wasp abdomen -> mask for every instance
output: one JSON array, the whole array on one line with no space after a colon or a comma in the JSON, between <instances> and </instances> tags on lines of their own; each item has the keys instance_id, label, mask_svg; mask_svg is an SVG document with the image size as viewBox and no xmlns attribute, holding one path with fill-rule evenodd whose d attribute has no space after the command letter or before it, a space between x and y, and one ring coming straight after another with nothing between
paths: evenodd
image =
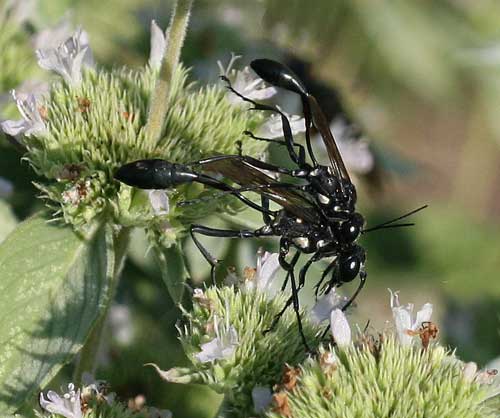
<instances>
[{"instance_id":1,"label":"wasp abdomen","mask_svg":"<svg viewBox=\"0 0 500 418\"><path fill-rule=\"evenodd\" d=\"M308 95L305 87L296 74L288 67L278 62L267 59L256 59L251 62L250 66L263 80L275 86L298 93L300 95Z\"/></svg>"},{"instance_id":2,"label":"wasp abdomen","mask_svg":"<svg viewBox=\"0 0 500 418\"><path fill-rule=\"evenodd\" d=\"M186 167L160 159L149 159L147 160L140 160L126 164L118 169L115 174L115 178L120 181L131 186L138 187L144 189L168 189L184 183L189 183L197 179L197 175Z\"/></svg>"}]
</instances>

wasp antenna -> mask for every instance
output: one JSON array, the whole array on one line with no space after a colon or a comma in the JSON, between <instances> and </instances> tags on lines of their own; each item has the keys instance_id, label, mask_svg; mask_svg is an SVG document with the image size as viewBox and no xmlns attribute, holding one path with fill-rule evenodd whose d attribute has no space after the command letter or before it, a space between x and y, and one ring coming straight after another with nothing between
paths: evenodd
<instances>
[{"instance_id":1,"label":"wasp antenna","mask_svg":"<svg viewBox=\"0 0 500 418\"><path fill-rule=\"evenodd\" d=\"M362 233L371 232L375 230L385 228L400 227L413 226L414 224L415 223L411 223L391 225L393 223L408 217L428 207L428 205L426 204L407 213L391 220L385 222L374 227L363 230Z\"/></svg>"}]
</instances>

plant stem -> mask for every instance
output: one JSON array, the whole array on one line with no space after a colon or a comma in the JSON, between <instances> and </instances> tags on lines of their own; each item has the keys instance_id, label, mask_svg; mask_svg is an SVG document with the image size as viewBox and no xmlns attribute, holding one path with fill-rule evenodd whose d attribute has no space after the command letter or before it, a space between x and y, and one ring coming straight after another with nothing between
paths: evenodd
<instances>
[{"instance_id":1,"label":"plant stem","mask_svg":"<svg viewBox=\"0 0 500 418\"><path fill-rule=\"evenodd\" d=\"M179 61L181 51L185 38L187 27L189 22L190 12L193 0L177 0L174 9L169 27L166 33L166 51L160 69L159 77L157 81L152 95L151 104L148 115L147 130L148 137L156 144L161 137L165 118L168 106L168 100L171 88L172 80L174 73Z\"/></svg>"},{"instance_id":2,"label":"plant stem","mask_svg":"<svg viewBox=\"0 0 500 418\"><path fill-rule=\"evenodd\" d=\"M113 241L112 246L112 250L114 253L114 260L113 273L109 284L106 308L101 316L97 320L81 351L78 358L73 377L73 382L78 386L81 382L82 376L84 372L89 372L94 375L97 364L97 357L101 343L102 337L109 311L115 296L117 287L126 256L127 252L130 234L130 228L123 228L114 239L110 226L104 226L109 229L109 235Z\"/></svg>"}]
</instances>

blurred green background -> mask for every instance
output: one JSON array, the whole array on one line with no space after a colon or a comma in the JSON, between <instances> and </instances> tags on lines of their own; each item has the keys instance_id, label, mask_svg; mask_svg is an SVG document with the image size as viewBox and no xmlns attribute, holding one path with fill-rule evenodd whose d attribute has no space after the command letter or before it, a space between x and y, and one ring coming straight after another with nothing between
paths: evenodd
<instances>
[{"instance_id":1,"label":"blurred green background","mask_svg":"<svg viewBox=\"0 0 500 418\"><path fill-rule=\"evenodd\" d=\"M369 319L372 329L382 329L390 316L388 288L401 290L402 302L433 303L442 343L456 348L460 358L484 365L500 355L500 116L500 6L497 1L460 1L316 0L209 1L196 0L182 58L192 69L192 80L215 82L218 74L217 61L228 62L231 52L242 54L244 63L261 56L286 62L299 73L331 119L341 111L361 127L377 160L377 168L367 176L357 177L360 213L365 214L371 226L427 203L429 208L415 216L416 227L381 231L360 238L367 251L368 283L351 315L362 327ZM217 409L218 396L200 387L164 384L152 369L141 366L152 361L164 369L185 362L174 331L180 311L174 306L147 252L143 232L136 231L133 250L125 269L109 324L108 340L104 342L98 378L107 379L122 400L145 394L148 404L173 410L175 417L212 417ZM172 2L156 0L41 0L33 2L29 18L21 23L27 41L36 32L60 22L64 17L88 31L96 60L102 66L143 66L149 54L149 25L153 17L164 29L168 23ZM43 205L31 184L35 177L13 148L4 143L0 148L0 176L13 182L13 192L0 201L0 240L19 221ZM270 251L277 248L275 240L243 243L231 240L221 245L207 239L207 247L217 249L217 256L238 269L255 263L255 253L259 245ZM185 246L195 283L207 277L208 268L190 241ZM275 101L291 112L301 113L296 99L280 92ZM248 225L261 225L259 215L248 211L237 217ZM237 220L225 218L204 220L206 225L237 224ZM270 155L275 162L284 163L280 150L271 146ZM1 86L4 92L16 87L17 79ZM305 290L302 303L311 304L310 291ZM58 381L68 381L70 365ZM309 277L319 274L319 265Z\"/></svg>"}]
</instances>

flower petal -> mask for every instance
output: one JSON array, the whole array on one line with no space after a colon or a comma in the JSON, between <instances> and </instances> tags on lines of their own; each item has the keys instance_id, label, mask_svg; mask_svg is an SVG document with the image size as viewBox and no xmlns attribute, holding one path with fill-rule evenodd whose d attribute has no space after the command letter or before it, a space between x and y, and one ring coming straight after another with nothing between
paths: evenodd
<instances>
[{"instance_id":1,"label":"flower petal","mask_svg":"<svg viewBox=\"0 0 500 418\"><path fill-rule=\"evenodd\" d=\"M206 363L215 361L215 360L224 358L221 345L219 338L215 338L207 343L201 345L201 352L195 355L195 358L202 363Z\"/></svg>"},{"instance_id":2,"label":"flower petal","mask_svg":"<svg viewBox=\"0 0 500 418\"><path fill-rule=\"evenodd\" d=\"M269 387L255 386L252 391L252 397L254 408L255 413L261 413L271 404L273 396L271 391Z\"/></svg>"},{"instance_id":3,"label":"flower petal","mask_svg":"<svg viewBox=\"0 0 500 418\"><path fill-rule=\"evenodd\" d=\"M148 193L149 199L155 215L158 216L165 215L169 213L169 199L165 190L149 190Z\"/></svg>"},{"instance_id":4,"label":"flower petal","mask_svg":"<svg viewBox=\"0 0 500 418\"><path fill-rule=\"evenodd\" d=\"M165 34L161 28L157 24L155 20L151 20L150 50L149 65L153 68L160 68L166 48L166 38Z\"/></svg>"},{"instance_id":5,"label":"flower petal","mask_svg":"<svg viewBox=\"0 0 500 418\"><path fill-rule=\"evenodd\" d=\"M279 259L279 254L266 252L262 257L258 256L257 261L256 277L257 283L257 289L261 291L265 291L268 287L273 278L277 272L280 268Z\"/></svg>"},{"instance_id":6,"label":"flower petal","mask_svg":"<svg viewBox=\"0 0 500 418\"><path fill-rule=\"evenodd\" d=\"M427 303L423 305L421 309L417 312L415 321L412 328L414 330L418 329L424 322L428 322L430 321L433 309L433 305L431 303Z\"/></svg>"},{"instance_id":7,"label":"flower petal","mask_svg":"<svg viewBox=\"0 0 500 418\"><path fill-rule=\"evenodd\" d=\"M13 192L13 184L9 181L6 179L2 177L0 177L0 198L7 198L11 196Z\"/></svg>"},{"instance_id":8,"label":"flower petal","mask_svg":"<svg viewBox=\"0 0 500 418\"><path fill-rule=\"evenodd\" d=\"M81 72L83 65L91 67L95 65L89 45L87 33L80 28L72 36L56 48L48 49L38 49L36 52L39 66L44 69L56 72L63 77L68 84L73 85L80 84L82 75Z\"/></svg>"},{"instance_id":9,"label":"flower petal","mask_svg":"<svg viewBox=\"0 0 500 418\"><path fill-rule=\"evenodd\" d=\"M341 296L336 292L336 288L332 288L329 293L325 294L318 299L316 303L311 310L310 314L310 318L313 323L318 324L329 318L331 314L332 310L339 308L344 302L345 298Z\"/></svg>"},{"instance_id":10,"label":"flower petal","mask_svg":"<svg viewBox=\"0 0 500 418\"><path fill-rule=\"evenodd\" d=\"M273 114L267 120L263 125L261 125L257 131L256 136L267 138L269 139L280 138L284 136L282 125L281 115ZM305 123L304 119L297 115L291 115L284 113L287 118L288 118L293 135L305 131Z\"/></svg>"},{"instance_id":11,"label":"flower petal","mask_svg":"<svg viewBox=\"0 0 500 418\"><path fill-rule=\"evenodd\" d=\"M338 347L346 347L350 345L352 341L351 335L351 331L350 326L345 315L342 310L336 309L332 311L330 318L331 331L334 339Z\"/></svg>"}]
</instances>

